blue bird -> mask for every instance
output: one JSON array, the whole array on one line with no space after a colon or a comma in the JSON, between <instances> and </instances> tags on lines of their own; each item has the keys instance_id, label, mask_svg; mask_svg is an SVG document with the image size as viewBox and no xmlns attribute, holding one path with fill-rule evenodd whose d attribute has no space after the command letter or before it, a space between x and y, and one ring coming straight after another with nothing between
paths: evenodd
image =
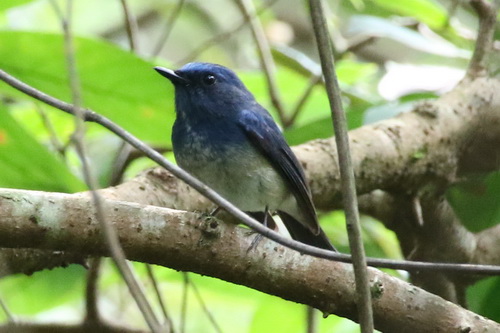
<instances>
[{"instance_id":1,"label":"blue bird","mask_svg":"<svg viewBox=\"0 0 500 333\"><path fill-rule=\"evenodd\" d=\"M173 127L172 138L174 154L178 165L205 183L236 206L263 222L273 223L270 213L277 212L293 239L320 248L335 250L319 225L309 189L302 169L296 157L286 142L280 130L270 115L256 100L233 71L220 65L194 62L190 63L176 71L160 67L154 67L157 72L171 81L175 88L176 119Z\"/></svg>"}]
</instances>

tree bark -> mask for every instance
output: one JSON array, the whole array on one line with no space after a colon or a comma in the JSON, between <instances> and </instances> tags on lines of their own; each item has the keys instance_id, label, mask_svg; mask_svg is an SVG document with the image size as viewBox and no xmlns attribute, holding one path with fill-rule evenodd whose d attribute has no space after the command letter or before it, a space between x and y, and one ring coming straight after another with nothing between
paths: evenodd
<instances>
[{"instance_id":1,"label":"tree bark","mask_svg":"<svg viewBox=\"0 0 500 333\"><path fill-rule=\"evenodd\" d=\"M255 235L236 225L194 213L124 202L105 200L105 218L115 226L128 259L150 263L211 276L246 286L292 301L309 305L319 309L326 315L333 313L356 320L355 296L352 265L306 256L264 238L254 250L248 250ZM17 190L1 190L0 198L0 247L20 246L54 250L69 250L90 255L107 255L107 249L98 222L94 220L93 206L87 196ZM370 269L370 277L374 299L373 307L377 329L387 332L492 332L500 330L500 325L475 314L428 292L374 269Z\"/></svg>"}]
</instances>

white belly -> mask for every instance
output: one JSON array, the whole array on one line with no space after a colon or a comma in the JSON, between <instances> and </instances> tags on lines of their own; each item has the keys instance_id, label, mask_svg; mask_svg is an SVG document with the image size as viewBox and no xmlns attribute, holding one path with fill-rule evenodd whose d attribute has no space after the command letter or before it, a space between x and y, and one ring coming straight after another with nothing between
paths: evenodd
<instances>
[{"instance_id":1,"label":"white belly","mask_svg":"<svg viewBox=\"0 0 500 333\"><path fill-rule=\"evenodd\" d=\"M195 154L176 156L180 166L195 176L242 210L251 212L264 211L267 205L270 211L276 210L290 196L290 192L281 177L272 167L266 159L253 149L243 151L236 149L229 149L222 155L209 152L205 149L203 154Z\"/></svg>"}]
</instances>

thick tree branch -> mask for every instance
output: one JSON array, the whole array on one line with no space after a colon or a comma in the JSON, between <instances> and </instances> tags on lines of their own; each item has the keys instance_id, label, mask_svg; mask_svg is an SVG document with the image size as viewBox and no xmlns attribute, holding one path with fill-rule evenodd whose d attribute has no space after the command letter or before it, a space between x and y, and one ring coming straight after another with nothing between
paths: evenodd
<instances>
[{"instance_id":1,"label":"thick tree branch","mask_svg":"<svg viewBox=\"0 0 500 333\"><path fill-rule=\"evenodd\" d=\"M257 249L247 252L254 236L249 236L248 230L210 218L204 218L194 213L122 202L107 201L104 206L106 218L114 224L128 259L157 264L181 270L188 270L246 286L293 301L311 305L328 314L333 313L353 319L357 317L352 267L349 265L303 255L267 239L262 240ZM10 190L11 196L4 194L0 198L0 246L28 246L56 250L72 249L88 255L107 255L107 247L103 240L99 224L92 213L92 203L86 196L14 190ZM500 330L500 325L402 281L370 268L370 279L373 283L375 324L377 328L385 332L400 332L403 326L407 332L443 332Z\"/></svg>"},{"instance_id":2,"label":"thick tree branch","mask_svg":"<svg viewBox=\"0 0 500 333\"><path fill-rule=\"evenodd\" d=\"M6 276L17 274L23 274L30 275L36 271L74 264L86 265L85 260L85 256L80 253L74 252L67 252L57 251L26 248L23 249L19 248L14 249L10 248L2 248L0 251L0 278Z\"/></svg>"}]
</instances>

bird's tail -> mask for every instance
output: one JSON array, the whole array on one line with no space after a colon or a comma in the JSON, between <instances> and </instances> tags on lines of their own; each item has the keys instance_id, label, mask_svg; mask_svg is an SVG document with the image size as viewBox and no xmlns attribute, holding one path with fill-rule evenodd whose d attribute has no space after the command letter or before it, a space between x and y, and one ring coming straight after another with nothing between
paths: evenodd
<instances>
[{"instance_id":1,"label":"bird's tail","mask_svg":"<svg viewBox=\"0 0 500 333\"><path fill-rule=\"evenodd\" d=\"M316 247L337 252L336 248L332 245L328 238L322 229L320 227L320 233L317 235L315 235L307 228L301 223L290 215L282 211L278 211L278 214L288 230L290 234L293 239L306 244Z\"/></svg>"}]
</instances>

